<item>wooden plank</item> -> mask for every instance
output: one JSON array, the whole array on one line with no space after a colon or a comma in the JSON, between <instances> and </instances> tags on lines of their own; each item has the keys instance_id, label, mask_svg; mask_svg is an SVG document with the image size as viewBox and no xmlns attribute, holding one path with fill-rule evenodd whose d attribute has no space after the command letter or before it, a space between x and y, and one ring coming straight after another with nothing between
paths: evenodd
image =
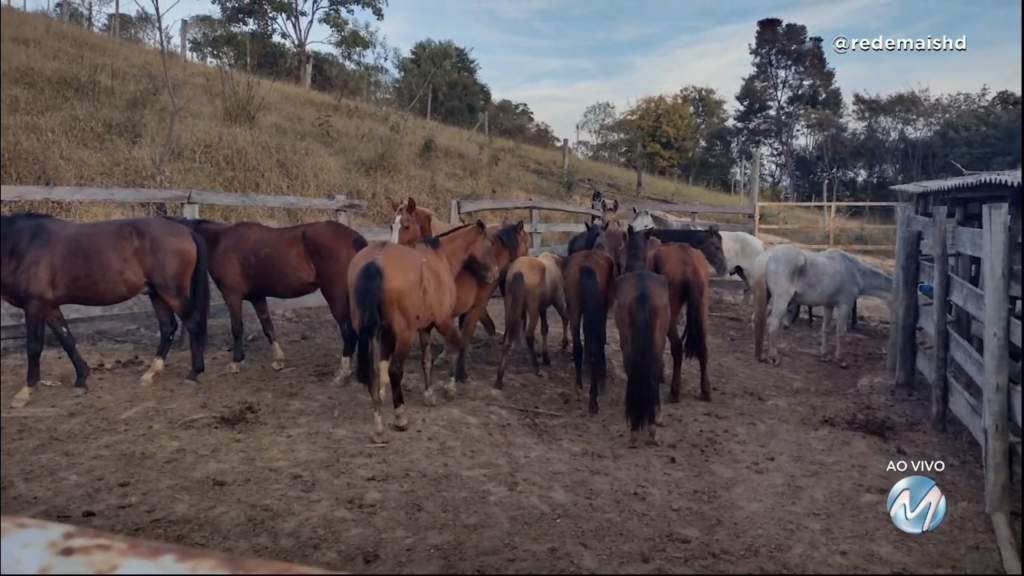
<instances>
[{"instance_id":1,"label":"wooden plank","mask_svg":"<svg viewBox=\"0 0 1024 576\"><path fill-rule=\"evenodd\" d=\"M947 246L944 240L947 223L947 210L945 206L936 207L933 213L933 244L935 248L934 261L939 264L934 267L933 297L934 305L932 324L935 337L933 341L934 348L931 371L935 378L931 381L932 386L931 405L932 410L931 419L933 427L945 432L949 392L946 378L948 361L948 334L946 318L947 303L950 281Z\"/></svg>"},{"instance_id":2,"label":"wooden plank","mask_svg":"<svg viewBox=\"0 0 1024 576\"><path fill-rule=\"evenodd\" d=\"M529 199L531 200L482 200L460 201L459 208L461 214L472 213L482 211L524 209L530 209L547 210L588 215L601 216L600 212L586 207L570 204L551 201Z\"/></svg>"},{"instance_id":3,"label":"wooden plank","mask_svg":"<svg viewBox=\"0 0 1024 576\"><path fill-rule=\"evenodd\" d=\"M980 290L959 277L953 275L949 275L949 298L953 303L962 308L972 316L979 319L984 317L984 306L985 294Z\"/></svg>"},{"instance_id":4,"label":"wooden plank","mask_svg":"<svg viewBox=\"0 0 1024 576\"><path fill-rule=\"evenodd\" d=\"M542 253L548 252L562 256L567 256L568 244L561 244L559 245L545 245L537 247L531 247L528 253L532 256L536 256Z\"/></svg>"},{"instance_id":5,"label":"wooden plank","mask_svg":"<svg viewBox=\"0 0 1024 576\"><path fill-rule=\"evenodd\" d=\"M658 211L670 213L674 212L691 214L694 213L702 214L706 213L719 214L728 214L749 215L753 213L751 206L738 206L716 205L661 203L650 203L634 204L620 203L620 212L625 210L627 214L631 213L634 207L638 210L645 210Z\"/></svg>"},{"instance_id":6,"label":"wooden plank","mask_svg":"<svg viewBox=\"0 0 1024 576\"><path fill-rule=\"evenodd\" d=\"M360 234L368 241L372 242L379 241L390 241L391 237L391 232L389 228L369 228L359 230Z\"/></svg>"},{"instance_id":7,"label":"wooden plank","mask_svg":"<svg viewBox=\"0 0 1024 576\"><path fill-rule=\"evenodd\" d=\"M283 209L315 209L336 211L361 210L366 209L366 203L361 200L345 198L318 198L271 195L236 192L219 192L191 191L187 201L193 203L200 204L226 206L239 206L244 207L253 206Z\"/></svg>"},{"instance_id":8,"label":"wooden plank","mask_svg":"<svg viewBox=\"0 0 1024 576\"><path fill-rule=\"evenodd\" d=\"M531 223L526 223L525 228L528 233L577 233L585 231L586 227L582 222L552 223L545 223L541 222L536 224Z\"/></svg>"},{"instance_id":9,"label":"wooden plank","mask_svg":"<svg viewBox=\"0 0 1024 576\"><path fill-rule=\"evenodd\" d=\"M960 226L954 226L953 230L951 246L952 250L960 253L982 258L986 258L984 235L982 229L968 228Z\"/></svg>"},{"instance_id":10,"label":"wooden plank","mask_svg":"<svg viewBox=\"0 0 1024 576\"><path fill-rule=\"evenodd\" d=\"M916 368L925 378L930 383L934 382L935 376L932 370L932 355L918 344L916 356Z\"/></svg>"},{"instance_id":11,"label":"wooden plank","mask_svg":"<svg viewBox=\"0 0 1024 576\"><path fill-rule=\"evenodd\" d=\"M917 284L921 234L913 230L907 224L910 209L901 204L898 208L899 235L897 241L899 246L895 266L896 277L894 281L895 293L892 322L890 330L896 332L890 334L889 351L895 353L895 382L897 387L913 388L915 384L916 350L916 335L918 304L918 295Z\"/></svg>"},{"instance_id":12,"label":"wooden plank","mask_svg":"<svg viewBox=\"0 0 1024 576\"><path fill-rule=\"evenodd\" d=\"M934 323L934 313L935 307L931 301L925 302L923 295L919 301L918 320L918 327L926 333L931 341L935 342Z\"/></svg>"},{"instance_id":13,"label":"wooden plank","mask_svg":"<svg viewBox=\"0 0 1024 576\"><path fill-rule=\"evenodd\" d=\"M1020 349L1022 346L1022 325L1021 320L1010 316L1009 323L1009 340Z\"/></svg>"},{"instance_id":14,"label":"wooden plank","mask_svg":"<svg viewBox=\"0 0 1024 576\"><path fill-rule=\"evenodd\" d=\"M191 192L189 190L161 190L138 188L111 188L48 186L20 186L2 185L0 189L0 201L66 201L89 202L146 203L187 203Z\"/></svg>"},{"instance_id":15,"label":"wooden plank","mask_svg":"<svg viewBox=\"0 0 1024 576\"><path fill-rule=\"evenodd\" d=\"M1022 390L1020 385L1010 385L1009 395L1010 413L1010 420L1019 427L1022 427Z\"/></svg>"},{"instance_id":16,"label":"wooden plank","mask_svg":"<svg viewBox=\"0 0 1024 576\"><path fill-rule=\"evenodd\" d=\"M744 282L740 280L736 280L726 277L714 277L710 279L710 285L713 289L717 289L729 291L742 291L746 289L746 286Z\"/></svg>"},{"instance_id":17,"label":"wooden plank","mask_svg":"<svg viewBox=\"0 0 1024 576\"><path fill-rule=\"evenodd\" d=\"M947 381L949 388L949 406L950 410L972 434L980 445L984 445L984 431L981 419L981 411L976 400L970 395L952 373L947 373Z\"/></svg>"},{"instance_id":18,"label":"wooden plank","mask_svg":"<svg viewBox=\"0 0 1024 576\"><path fill-rule=\"evenodd\" d=\"M920 232L926 236L931 236L932 221L926 218L915 214L910 215L909 223L910 229Z\"/></svg>"},{"instance_id":19,"label":"wooden plank","mask_svg":"<svg viewBox=\"0 0 1024 576\"><path fill-rule=\"evenodd\" d=\"M949 330L949 347L950 357L956 360L978 386L984 387L985 379L984 366L984 362L981 356L962 338L952 330Z\"/></svg>"},{"instance_id":20,"label":"wooden plank","mask_svg":"<svg viewBox=\"0 0 1024 576\"><path fill-rule=\"evenodd\" d=\"M873 224L853 225L840 225L830 226L823 224L789 224L767 225L762 224L759 228L766 229L805 230L851 230L874 229L895 229L896 225L877 225Z\"/></svg>"},{"instance_id":21,"label":"wooden plank","mask_svg":"<svg viewBox=\"0 0 1024 576\"><path fill-rule=\"evenodd\" d=\"M860 201L852 201L848 202L758 202L759 205L764 206L803 207L828 207L833 205L837 206L858 207L897 207L904 204L900 202L882 202Z\"/></svg>"},{"instance_id":22,"label":"wooden plank","mask_svg":"<svg viewBox=\"0 0 1024 576\"><path fill-rule=\"evenodd\" d=\"M707 229L712 225L718 226L720 231L741 232L752 233L753 226L748 224L742 224L724 223L705 221L673 221L672 229L686 230L699 229Z\"/></svg>"},{"instance_id":23,"label":"wooden plank","mask_svg":"<svg viewBox=\"0 0 1024 576\"><path fill-rule=\"evenodd\" d=\"M1010 289L1009 293L1011 297L1018 298L1022 298L1022 269L1021 265L1011 266L1010 273Z\"/></svg>"}]
</instances>

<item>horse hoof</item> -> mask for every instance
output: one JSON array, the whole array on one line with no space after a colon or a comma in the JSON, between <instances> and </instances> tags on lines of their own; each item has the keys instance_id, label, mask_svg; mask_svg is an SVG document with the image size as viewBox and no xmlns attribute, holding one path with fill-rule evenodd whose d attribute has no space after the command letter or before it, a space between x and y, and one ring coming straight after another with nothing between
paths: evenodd
<instances>
[{"instance_id":1,"label":"horse hoof","mask_svg":"<svg viewBox=\"0 0 1024 576\"><path fill-rule=\"evenodd\" d=\"M434 407L438 404L433 390L429 389L424 392L424 404L428 407Z\"/></svg>"},{"instance_id":2,"label":"horse hoof","mask_svg":"<svg viewBox=\"0 0 1024 576\"><path fill-rule=\"evenodd\" d=\"M656 436L653 435L648 437L646 443L651 446L660 446L662 445L662 441Z\"/></svg>"},{"instance_id":3,"label":"horse hoof","mask_svg":"<svg viewBox=\"0 0 1024 576\"><path fill-rule=\"evenodd\" d=\"M226 374L238 374L240 370L239 365L240 363L231 362L226 366L225 371Z\"/></svg>"},{"instance_id":4,"label":"horse hoof","mask_svg":"<svg viewBox=\"0 0 1024 576\"><path fill-rule=\"evenodd\" d=\"M831 362L832 358L829 354L822 354L820 358L822 363L827 363Z\"/></svg>"},{"instance_id":5,"label":"horse hoof","mask_svg":"<svg viewBox=\"0 0 1024 576\"><path fill-rule=\"evenodd\" d=\"M676 404L680 403L681 400L680 395L678 392L672 392L669 396L669 403Z\"/></svg>"},{"instance_id":6,"label":"horse hoof","mask_svg":"<svg viewBox=\"0 0 1024 576\"><path fill-rule=\"evenodd\" d=\"M33 390L24 386L11 400L10 407L15 409L24 407L30 402Z\"/></svg>"},{"instance_id":7,"label":"horse hoof","mask_svg":"<svg viewBox=\"0 0 1024 576\"><path fill-rule=\"evenodd\" d=\"M769 357L768 361L771 365L775 366L779 366L780 362L779 358L775 357Z\"/></svg>"},{"instance_id":8,"label":"horse hoof","mask_svg":"<svg viewBox=\"0 0 1024 576\"><path fill-rule=\"evenodd\" d=\"M199 385L197 381L192 379L187 378L183 380L183 386L189 388L193 387L197 387Z\"/></svg>"},{"instance_id":9,"label":"horse hoof","mask_svg":"<svg viewBox=\"0 0 1024 576\"><path fill-rule=\"evenodd\" d=\"M500 389L496 388L491 388L490 393L495 399L499 400L503 400L504 398L504 391Z\"/></svg>"},{"instance_id":10,"label":"horse hoof","mask_svg":"<svg viewBox=\"0 0 1024 576\"><path fill-rule=\"evenodd\" d=\"M847 369L849 368L849 364L848 362L844 360L839 360L838 364L841 369Z\"/></svg>"},{"instance_id":11,"label":"horse hoof","mask_svg":"<svg viewBox=\"0 0 1024 576\"><path fill-rule=\"evenodd\" d=\"M275 361L271 363L271 365L272 369L276 371L282 371L285 367L283 362L279 361Z\"/></svg>"},{"instance_id":12,"label":"horse hoof","mask_svg":"<svg viewBox=\"0 0 1024 576\"><path fill-rule=\"evenodd\" d=\"M153 376L150 374L145 374L139 379L140 386L147 387L153 385Z\"/></svg>"},{"instance_id":13,"label":"horse hoof","mask_svg":"<svg viewBox=\"0 0 1024 576\"><path fill-rule=\"evenodd\" d=\"M542 365L547 366L551 366L551 361L549 356L546 355L542 357Z\"/></svg>"},{"instance_id":14,"label":"horse hoof","mask_svg":"<svg viewBox=\"0 0 1024 576\"><path fill-rule=\"evenodd\" d=\"M409 427L409 423L407 415L405 414L404 405L396 411L394 424L394 428L399 431L407 431Z\"/></svg>"},{"instance_id":15,"label":"horse hoof","mask_svg":"<svg viewBox=\"0 0 1024 576\"><path fill-rule=\"evenodd\" d=\"M70 395L72 398L84 396L88 393L88 389L84 387L73 387L70 392Z\"/></svg>"},{"instance_id":16,"label":"horse hoof","mask_svg":"<svg viewBox=\"0 0 1024 576\"><path fill-rule=\"evenodd\" d=\"M707 402L711 402L711 398L710 393L701 393L700 398L700 400Z\"/></svg>"},{"instance_id":17,"label":"horse hoof","mask_svg":"<svg viewBox=\"0 0 1024 576\"><path fill-rule=\"evenodd\" d=\"M380 445L389 443L389 435L385 432L376 432L372 434L372 441L376 444Z\"/></svg>"},{"instance_id":18,"label":"horse hoof","mask_svg":"<svg viewBox=\"0 0 1024 576\"><path fill-rule=\"evenodd\" d=\"M631 432L629 441L628 446L629 449L634 449L638 448L640 444L640 440L639 435L635 432Z\"/></svg>"},{"instance_id":19,"label":"horse hoof","mask_svg":"<svg viewBox=\"0 0 1024 576\"><path fill-rule=\"evenodd\" d=\"M598 414L599 412L599 406L597 402L596 401L592 401L589 405L589 414L593 416Z\"/></svg>"},{"instance_id":20,"label":"horse hoof","mask_svg":"<svg viewBox=\"0 0 1024 576\"><path fill-rule=\"evenodd\" d=\"M43 380L39 382L39 384L46 387L59 387L63 384L57 381L53 381Z\"/></svg>"},{"instance_id":21,"label":"horse hoof","mask_svg":"<svg viewBox=\"0 0 1024 576\"><path fill-rule=\"evenodd\" d=\"M444 393L446 400L451 401L455 399L457 395L457 391L454 382L453 382L444 388Z\"/></svg>"}]
</instances>

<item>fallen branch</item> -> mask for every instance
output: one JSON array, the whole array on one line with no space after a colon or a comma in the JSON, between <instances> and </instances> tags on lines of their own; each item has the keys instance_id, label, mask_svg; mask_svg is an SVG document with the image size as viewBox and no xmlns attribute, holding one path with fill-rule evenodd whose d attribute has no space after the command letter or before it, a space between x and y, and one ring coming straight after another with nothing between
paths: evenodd
<instances>
[{"instance_id":1,"label":"fallen branch","mask_svg":"<svg viewBox=\"0 0 1024 576\"><path fill-rule=\"evenodd\" d=\"M198 415L190 416L176 423L174 426L178 427L184 424L196 421L202 419L212 417L215 415L211 414L200 414Z\"/></svg>"},{"instance_id":2,"label":"fallen branch","mask_svg":"<svg viewBox=\"0 0 1024 576\"><path fill-rule=\"evenodd\" d=\"M1001 555L1004 570L1006 574L1021 574L1021 561L1018 555L1014 536L1008 520L1007 516L1001 512L995 512L990 515L996 538L997 546Z\"/></svg>"},{"instance_id":3,"label":"fallen branch","mask_svg":"<svg viewBox=\"0 0 1024 576\"><path fill-rule=\"evenodd\" d=\"M490 405L505 409L514 410L530 413L540 414L560 417L565 414L541 409L523 407L505 404L492 404Z\"/></svg>"}]
</instances>

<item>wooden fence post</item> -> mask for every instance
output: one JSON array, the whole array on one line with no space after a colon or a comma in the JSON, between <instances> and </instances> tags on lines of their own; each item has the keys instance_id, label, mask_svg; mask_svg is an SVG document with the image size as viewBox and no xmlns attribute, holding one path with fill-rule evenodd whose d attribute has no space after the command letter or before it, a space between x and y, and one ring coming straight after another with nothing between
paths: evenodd
<instances>
[{"instance_id":1,"label":"wooden fence post","mask_svg":"<svg viewBox=\"0 0 1024 576\"><path fill-rule=\"evenodd\" d=\"M985 204L982 208L982 225L985 241L985 257L982 262L982 273L985 279L984 346L984 367L986 386L983 391L983 405L982 418L985 434L985 486L986 508L991 517L1006 574L1020 574L1021 566L1009 520L1010 481L1008 413L1009 409L1008 368L1009 355L1008 332L1009 284L1007 272L1009 268L1009 204Z\"/></svg>"},{"instance_id":2,"label":"wooden fence post","mask_svg":"<svg viewBox=\"0 0 1024 576\"><path fill-rule=\"evenodd\" d=\"M461 223L459 201L453 199L450 203L449 224L457 225Z\"/></svg>"},{"instance_id":3,"label":"wooden fence post","mask_svg":"<svg viewBox=\"0 0 1024 576\"><path fill-rule=\"evenodd\" d=\"M751 205L753 209L753 232L754 236L758 236L759 232L760 208L760 152L755 152L752 162L750 188L749 192Z\"/></svg>"},{"instance_id":4,"label":"wooden fence post","mask_svg":"<svg viewBox=\"0 0 1024 576\"><path fill-rule=\"evenodd\" d=\"M531 247L537 249L541 248L542 234L537 229L540 223L540 213L538 209L534 208L530 210L531 223L533 230L531 237L532 237Z\"/></svg>"},{"instance_id":5,"label":"wooden fence post","mask_svg":"<svg viewBox=\"0 0 1024 576\"><path fill-rule=\"evenodd\" d=\"M902 244L903 248L895 265L897 276L894 312L896 316L895 321L889 328L894 331L896 359L895 370L895 382L898 387L913 388L915 375L916 334L919 300L917 294L917 283L920 252L921 233L910 228L909 207L900 206L903 210L897 244Z\"/></svg>"},{"instance_id":6,"label":"wooden fence post","mask_svg":"<svg viewBox=\"0 0 1024 576\"><path fill-rule=\"evenodd\" d=\"M563 166L563 173L568 173L569 167L569 138L563 138L562 144Z\"/></svg>"},{"instance_id":7,"label":"wooden fence post","mask_svg":"<svg viewBox=\"0 0 1024 576\"><path fill-rule=\"evenodd\" d=\"M941 432L946 430L949 393L947 378L948 354L948 323L947 319L949 276L949 268L948 247L946 242L947 218L947 206L937 206L933 213L933 226L931 243L934 256L933 301L934 322L933 327L934 338L933 343L932 370L934 377L932 384L932 425Z\"/></svg>"},{"instance_id":8,"label":"wooden fence post","mask_svg":"<svg viewBox=\"0 0 1024 576\"><path fill-rule=\"evenodd\" d=\"M335 210L335 218L337 222L347 225L349 225L349 219L348 212L344 210ZM347 195L335 195L334 198L338 201L342 201L347 199Z\"/></svg>"},{"instance_id":9,"label":"wooden fence post","mask_svg":"<svg viewBox=\"0 0 1024 576\"><path fill-rule=\"evenodd\" d=\"M200 205L193 203L183 203L182 206L182 217L189 219L200 219Z\"/></svg>"},{"instance_id":10,"label":"wooden fence post","mask_svg":"<svg viewBox=\"0 0 1024 576\"><path fill-rule=\"evenodd\" d=\"M188 18L182 18L180 26L180 53L183 61L188 61L188 44L189 22Z\"/></svg>"}]
</instances>

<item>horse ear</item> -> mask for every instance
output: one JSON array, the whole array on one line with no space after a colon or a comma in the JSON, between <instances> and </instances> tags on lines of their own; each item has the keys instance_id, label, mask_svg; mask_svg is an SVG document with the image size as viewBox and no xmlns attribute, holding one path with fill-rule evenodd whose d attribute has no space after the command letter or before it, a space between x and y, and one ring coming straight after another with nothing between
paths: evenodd
<instances>
[{"instance_id":1,"label":"horse ear","mask_svg":"<svg viewBox=\"0 0 1024 576\"><path fill-rule=\"evenodd\" d=\"M517 232L521 232L524 231L525 225L523 220L519 220L516 225L517 227Z\"/></svg>"},{"instance_id":2,"label":"horse ear","mask_svg":"<svg viewBox=\"0 0 1024 576\"><path fill-rule=\"evenodd\" d=\"M413 214L416 210L416 204L415 200L411 197L409 197L406 203L406 210L409 214Z\"/></svg>"},{"instance_id":3,"label":"horse ear","mask_svg":"<svg viewBox=\"0 0 1024 576\"><path fill-rule=\"evenodd\" d=\"M478 219L476 222L476 226L482 231L486 232L487 228L486 224L482 219Z\"/></svg>"},{"instance_id":4,"label":"horse ear","mask_svg":"<svg viewBox=\"0 0 1024 576\"><path fill-rule=\"evenodd\" d=\"M720 228L718 224L711 224L708 231L714 234L718 234L720 232Z\"/></svg>"},{"instance_id":5,"label":"horse ear","mask_svg":"<svg viewBox=\"0 0 1024 576\"><path fill-rule=\"evenodd\" d=\"M619 203L617 199L613 200L611 212L617 212L619 207Z\"/></svg>"},{"instance_id":6,"label":"horse ear","mask_svg":"<svg viewBox=\"0 0 1024 576\"><path fill-rule=\"evenodd\" d=\"M591 223L585 221L584 224L586 231L589 231L591 228Z\"/></svg>"},{"instance_id":7,"label":"horse ear","mask_svg":"<svg viewBox=\"0 0 1024 576\"><path fill-rule=\"evenodd\" d=\"M635 205L634 207L633 205L632 210L635 215L637 215L639 214L639 210Z\"/></svg>"}]
</instances>

